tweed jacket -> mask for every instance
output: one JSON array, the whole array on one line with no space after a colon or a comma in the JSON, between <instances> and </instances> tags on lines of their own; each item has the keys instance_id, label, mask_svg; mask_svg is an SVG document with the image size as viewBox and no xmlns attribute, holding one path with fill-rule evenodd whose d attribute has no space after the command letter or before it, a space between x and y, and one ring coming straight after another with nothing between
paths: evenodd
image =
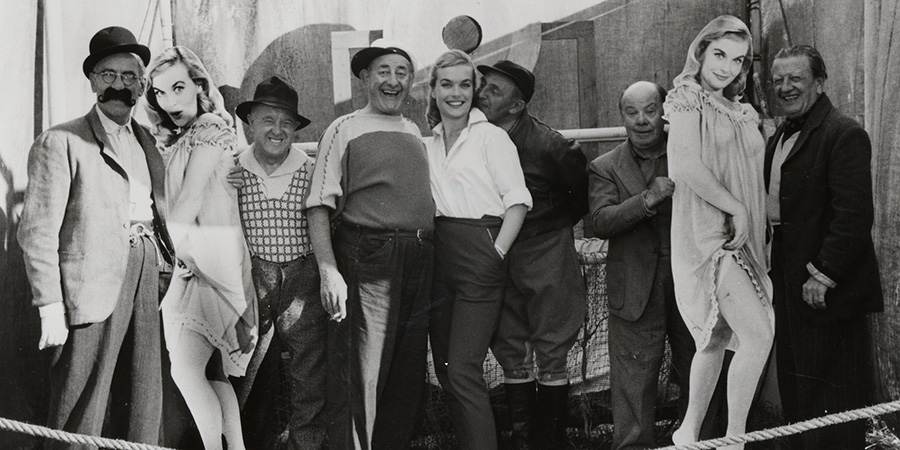
<instances>
[{"instance_id":1,"label":"tweed jacket","mask_svg":"<svg viewBox=\"0 0 900 450\"><path fill-rule=\"evenodd\" d=\"M655 211L648 211L643 204L642 195L648 188L640 169L632 154L630 141L626 141L613 150L593 160L590 165L589 176L591 215L594 230L598 237L609 240L607 263L607 282L610 314L628 321L635 321L643 315L654 282L660 249L660 231L668 233L670 223L656 216Z\"/></svg>"},{"instance_id":2,"label":"tweed jacket","mask_svg":"<svg viewBox=\"0 0 900 450\"><path fill-rule=\"evenodd\" d=\"M32 145L28 158L28 181L22 218L17 236L24 255L25 264L33 295L32 305L39 307L59 302L64 302L69 326L100 322L109 317L115 307L124 278L129 250L130 226L129 180L119 158L110 146L95 107L85 116L51 128L40 135ZM164 225L164 163L149 132L132 119L132 129L145 154L151 178L155 231L167 258L168 237Z\"/></svg>"},{"instance_id":3,"label":"tweed jacket","mask_svg":"<svg viewBox=\"0 0 900 450\"><path fill-rule=\"evenodd\" d=\"M822 94L811 109L796 142L782 163L779 196L784 260L786 299L801 303L802 316L811 323L826 324L861 313L883 311L883 304L880 278L871 233L874 217L871 169L871 145L867 133L857 122L845 116L834 107L827 95ZM827 290L825 297L826 310L815 310L802 301L802 286L810 276L806 266L810 262L821 272L837 283L837 288ZM767 142L764 171L766 186L768 190L773 157L777 144L784 134L782 125Z\"/></svg>"}]
</instances>

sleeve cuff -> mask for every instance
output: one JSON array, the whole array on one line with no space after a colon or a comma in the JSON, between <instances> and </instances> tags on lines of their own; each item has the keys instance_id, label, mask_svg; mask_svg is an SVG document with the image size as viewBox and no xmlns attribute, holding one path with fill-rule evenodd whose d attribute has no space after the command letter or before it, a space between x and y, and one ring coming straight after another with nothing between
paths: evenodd
<instances>
[{"instance_id":1,"label":"sleeve cuff","mask_svg":"<svg viewBox=\"0 0 900 450\"><path fill-rule=\"evenodd\" d=\"M646 217L651 217L655 215L656 211L649 206L646 197L648 190L646 190L640 194L641 202L644 212Z\"/></svg>"},{"instance_id":2,"label":"sleeve cuff","mask_svg":"<svg viewBox=\"0 0 900 450\"><path fill-rule=\"evenodd\" d=\"M51 316L64 315L65 313L65 308L63 302L56 302L38 307L40 317L42 318Z\"/></svg>"},{"instance_id":3,"label":"sleeve cuff","mask_svg":"<svg viewBox=\"0 0 900 450\"><path fill-rule=\"evenodd\" d=\"M837 287L837 283L820 271L810 262L806 266L806 267L811 276L812 276L825 285L829 288L833 289Z\"/></svg>"},{"instance_id":4,"label":"sleeve cuff","mask_svg":"<svg viewBox=\"0 0 900 450\"><path fill-rule=\"evenodd\" d=\"M518 204L523 204L527 206L528 211L531 211L533 204L532 198L528 189L523 186L523 187L508 192L501 197L505 208L507 209Z\"/></svg>"}]
</instances>

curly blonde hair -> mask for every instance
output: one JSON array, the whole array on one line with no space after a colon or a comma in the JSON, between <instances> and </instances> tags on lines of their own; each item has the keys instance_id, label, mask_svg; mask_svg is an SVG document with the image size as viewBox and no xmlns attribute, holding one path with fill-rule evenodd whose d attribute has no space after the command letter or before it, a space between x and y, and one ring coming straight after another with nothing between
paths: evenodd
<instances>
[{"instance_id":1,"label":"curly blonde hair","mask_svg":"<svg viewBox=\"0 0 900 450\"><path fill-rule=\"evenodd\" d=\"M145 107L154 134L161 138L165 145L171 145L179 136L179 129L167 114L159 105L153 89L153 79L159 72L176 64L182 64L187 70L190 77L200 88L197 97L198 117L205 113L212 113L222 118L229 127L233 125L233 119L224 106L224 99L212 81L211 76L198 56L185 46L175 46L165 50L152 59L147 69L148 86L145 96L146 100Z\"/></svg>"}]
</instances>

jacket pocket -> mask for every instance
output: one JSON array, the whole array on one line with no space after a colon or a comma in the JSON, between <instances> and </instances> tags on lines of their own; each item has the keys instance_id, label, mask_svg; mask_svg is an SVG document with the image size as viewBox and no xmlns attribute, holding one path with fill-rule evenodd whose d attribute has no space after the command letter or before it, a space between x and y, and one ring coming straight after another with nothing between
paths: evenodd
<instances>
[{"instance_id":1,"label":"jacket pocket","mask_svg":"<svg viewBox=\"0 0 900 450\"><path fill-rule=\"evenodd\" d=\"M64 303L69 307L77 307L80 303L80 294L82 290L83 281L84 257L83 253L60 252L59 256L60 260L60 269Z\"/></svg>"}]
</instances>

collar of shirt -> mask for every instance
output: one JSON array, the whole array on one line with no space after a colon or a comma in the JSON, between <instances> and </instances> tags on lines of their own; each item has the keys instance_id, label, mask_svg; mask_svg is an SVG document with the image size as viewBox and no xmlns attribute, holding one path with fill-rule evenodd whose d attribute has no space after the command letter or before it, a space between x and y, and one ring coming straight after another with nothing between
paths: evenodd
<instances>
[{"instance_id":1,"label":"collar of shirt","mask_svg":"<svg viewBox=\"0 0 900 450\"><path fill-rule=\"evenodd\" d=\"M110 135L115 135L124 130L128 133L133 134L133 132L130 117L126 125L121 125L117 123L104 114L97 104L95 107L97 111L100 121L106 133Z\"/></svg>"},{"instance_id":2,"label":"collar of shirt","mask_svg":"<svg viewBox=\"0 0 900 450\"><path fill-rule=\"evenodd\" d=\"M486 117L482 111L476 108L472 108L469 114L468 118L467 129L471 127L473 124L481 122L486 122L488 121ZM433 128L433 133L438 136L441 136L443 133L443 121Z\"/></svg>"},{"instance_id":3,"label":"collar of shirt","mask_svg":"<svg viewBox=\"0 0 900 450\"><path fill-rule=\"evenodd\" d=\"M251 173L263 179L271 178L292 174L298 170L305 164L309 158L305 153L292 147L288 151L288 155L279 167L274 170L271 174L267 174L258 161L253 151L253 146L251 145L242 152L239 158L239 162L242 167Z\"/></svg>"}]
</instances>

